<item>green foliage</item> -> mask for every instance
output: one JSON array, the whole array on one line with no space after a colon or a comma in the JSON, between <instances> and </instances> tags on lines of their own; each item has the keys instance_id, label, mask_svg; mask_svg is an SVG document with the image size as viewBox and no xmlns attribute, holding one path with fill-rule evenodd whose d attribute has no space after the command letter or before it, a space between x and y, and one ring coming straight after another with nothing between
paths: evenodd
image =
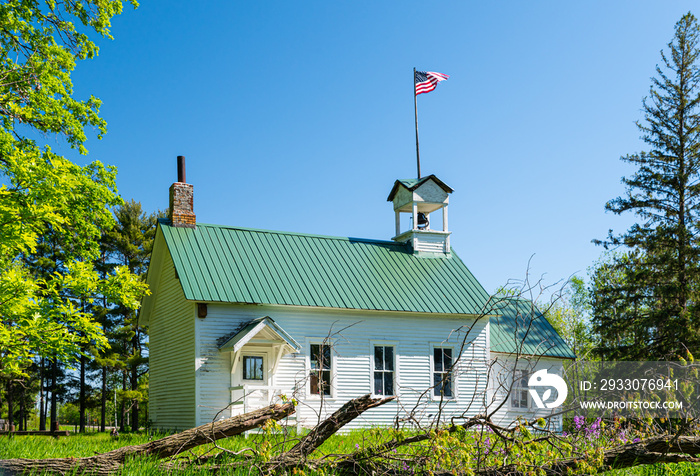
<instances>
[{"instance_id":1,"label":"green foliage","mask_svg":"<svg viewBox=\"0 0 700 476\"><path fill-rule=\"evenodd\" d=\"M71 403L62 404L59 408L58 415L59 421L65 424L72 425L78 425L80 418L79 409L78 405Z\"/></svg>"},{"instance_id":2,"label":"green foliage","mask_svg":"<svg viewBox=\"0 0 700 476\"><path fill-rule=\"evenodd\" d=\"M84 154L85 128L91 127L101 136L106 130L104 121L98 116L100 101L93 97L83 100L73 98L71 75L77 61L97 56L98 48L85 31L108 37L111 18L122 11L122 0L70 0L65 2L24 0L13 0L0 4L0 343L0 375L19 375L35 355L72 360L86 344L104 348L106 341L100 328L75 302L80 299L93 300L97 294L103 293L133 309L145 288L125 271L119 271L107 282L101 281L89 263L100 254L97 242L103 229L110 228L114 221L109 208L120 203L115 184L116 170L97 161L81 167L53 153L49 147L41 147L30 137L53 133ZM52 270L38 275L29 271L23 259L36 252L38 244L45 234L56 236L62 251L62 262Z\"/></svg>"},{"instance_id":3,"label":"green foliage","mask_svg":"<svg viewBox=\"0 0 700 476\"><path fill-rule=\"evenodd\" d=\"M111 18L121 12L123 2L119 0L68 0L63 2L27 0L11 0L0 4L0 109L2 116L0 131L0 149L5 153L5 146L15 144L37 156L37 150L30 141L19 140L14 134L18 126L28 126L39 131L60 134L74 147L85 153L85 127L95 127L100 135L106 131L106 122L98 116L100 101L93 97L83 101L74 99L71 75L77 61L95 57L99 47L77 28L82 25L102 36L111 38L109 29Z\"/></svg>"},{"instance_id":4,"label":"green foliage","mask_svg":"<svg viewBox=\"0 0 700 476\"><path fill-rule=\"evenodd\" d=\"M595 340L590 321L590 295L582 278L573 276L557 300L545 310L545 316L559 334L576 355L578 359L589 359L591 353L595 346Z\"/></svg>"},{"instance_id":5,"label":"green foliage","mask_svg":"<svg viewBox=\"0 0 700 476\"><path fill-rule=\"evenodd\" d=\"M617 214L633 211L640 221L619 237L611 232L604 243L606 247L624 247L626 251L601 264L594 274L593 320L602 340L601 353L610 358L647 359L674 358L699 344L700 312L697 306L700 280L700 249L695 237L696 225L700 217L700 71L698 61L700 54L700 29L694 16L688 12L676 25L674 38L668 45L668 53L661 52L662 63L656 69L649 95L643 102L644 122L636 123L649 150L626 156L622 160L638 168L633 175L622 179L627 193L606 203L606 209Z\"/></svg>"}]
</instances>

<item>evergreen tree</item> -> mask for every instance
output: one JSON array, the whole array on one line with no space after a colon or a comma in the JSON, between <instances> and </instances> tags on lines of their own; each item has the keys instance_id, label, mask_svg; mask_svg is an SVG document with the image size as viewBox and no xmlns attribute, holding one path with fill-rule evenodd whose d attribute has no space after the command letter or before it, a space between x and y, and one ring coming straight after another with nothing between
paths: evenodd
<instances>
[{"instance_id":1,"label":"evergreen tree","mask_svg":"<svg viewBox=\"0 0 700 476\"><path fill-rule=\"evenodd\" d=\"M143 388L141 381L147 370L148 361L145 351L147 334L138 325L138 317L136 312L123 306L118 306L110 311L109 317L112 321L113 330L110 334L110 344L116 358L114 365L122 371L122 385L120 411L121 419L120 430L126 430L126 410L131 409L130 421L132 430L137 430L141 422L140 416L142 403L147 401L147 393ZM157 218L163 216L163 212L148 214L144 212L140 203L131 200L116 208L114 212L117 225L104 237L111 264L125 266L133 274L139 276L144 280L147 271L156 230Z\"/></svg>"},{"instance_id":2,"label":"evergreen tree","mask_svg":"<svg viewBox=\"0 0 700 476\"><path fill-rule=\"evenodd\" d=\"M611 231L604 245L617 247L622 246L628 251L599 266L594 275L593 321L601 340L601 353L607 357L637 359L676 357L697 348L700 323L697 290L700 280L699 252L696 235L700 206L700 114L700 72L698 63L700 32L696 18L689 12L676 24L674 37L668 45L668 53L661 52L661 65L657 65L649 96L643 101L644 121L636 123L649 150L621 158L638 168L633 175L622 179L626 187L626 194L607 203L606 209L615 213L634 212L641 221L617 237Z\"/></svg>"}]
</instances>

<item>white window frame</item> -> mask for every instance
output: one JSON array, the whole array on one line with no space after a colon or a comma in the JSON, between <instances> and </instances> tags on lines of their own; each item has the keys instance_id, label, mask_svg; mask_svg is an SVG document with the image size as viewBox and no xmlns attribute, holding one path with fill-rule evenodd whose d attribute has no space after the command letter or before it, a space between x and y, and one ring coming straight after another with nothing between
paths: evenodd
<instances>
[{"instance_id":1,"label":"white window frame","mask_svg":"<svg viewBox=\"0 0 700 476\"><path fill-rule=\"evenodd\" d=\"M508 382L510 386L510 390L507 395L509 409L518 411L529 410L532 408L532 400L529 394L529 389L527 385L527 381L533 370L528 367L518 366L512 370ZM526 406L514 405L513 398L517 392L523 392L526 398ZM520 374L524 373L525 377L516 379L516 373ZM525 386L520 385L523 379L525 380Z\"/></svg>"},{"instance_id":2,"label":"white window frame","mask_svg":"<svg viewBox=\"0 0 700 476\"><path fill-rule=\"evenodd\" d=\"M267 385L268 381L267 363L267 354L260 352L241 352L241 381L246 384L259 385ZM254 379L245 379L245 361L246 357L251 357L262 358L262 379L258 380Z\"/></svg>"},{"instance_id":3,"label":"white window frame","mask_svg":"<svg viewBox=\"0 0 700 476\"><path fill-rule=\"evenodd\" d=\"M394 393L389 396L399 396L399 369L398 342L394 341L378 340L370 340L369 352L370 366L370 373L369 377L370 393L373 397L378 398L388 397L386 395L376 394L375 393L374 383L375 363L374 355L375 347L379 346L384 347L393 347L393 359L394 363L393 376L393 389Z\"/></svg>"},{"instance_id":4,"label":"white window frame","mask_svg":"<svg viewBox=\"0 0 700 476\"><path fill-rule=\"evenodd\" d=\"M328 400L333 400L336 396L336 363L337 357L334 352L334 345L326 339L322 338L308 338L306 345L307 354L305 359L306 371L306 378L305 391L307 398L321 400L321 398ZM325 395L311 393L311 371L313 370L311 367L311 345L317 345L321 346L325 345L330 347L331 351L330 374L330 395Z\"/></svg>"},{"instance_id":5,"label":"white window frame","mask_svg":"<svg viewBox=\"0 0 700 476\"><path fill-rule=\"evenodd\" d=\"M458 366L455 367L454 364L457 359L457 347L452 344L439 342L441 343L431 343L429 359L430 363L430 373L429 378L430 396L431 400L436 401L444 400L445 401L457 401L459 397L458 388ZM452 349L452 365L451 374L452 396L447 396L435 395L434 381L435 367L435 349Z\"/></svg>"}]
</instances>

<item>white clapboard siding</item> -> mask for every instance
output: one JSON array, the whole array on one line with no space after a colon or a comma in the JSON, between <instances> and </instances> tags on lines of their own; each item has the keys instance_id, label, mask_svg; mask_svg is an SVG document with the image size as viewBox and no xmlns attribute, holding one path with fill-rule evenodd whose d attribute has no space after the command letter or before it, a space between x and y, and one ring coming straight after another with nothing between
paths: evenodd
<instances>
[{"instance_id":1,"label":"white clapboard siding","mask_svg":"<svg viewBox=\"0 0 700 476\"><path fill-rule=\"evenodd\" d=\"M491 380L489 385L492 403L489 408L496 409L505 399L509 399L495 412L491 420L498 425L509 426L519 418L528 421L533 421L541 417L546 418L549 423L549 429L555 431L562 431L562 419L558 414L562 408L552 409L540 409L536 407L532 399L528 397L529 407L525 409L521 408L514 408L511 404L509 393L512 383L512 372L514 368L528 370L531 374L542 369L547 369L548 373L555 373L562 376L563 366L562 361L554 358L521 356L516 360L514 356L506 354L491 353ZM549 418L552 414L557 416Z\"/></svg>"},{"instance_id":2,"label":"white clapboard siding","mask_svg":"<svg viewBox=\"0 0 700 476\"><path fill-rule=\"evenodd\" d=\"M445 252L447 236L443 235L436 235L425 233L415 235L414 246L414 250L417 251L426 252L443 253Z\"/></svg>"},{"instance_id":3,"label":"white clapboard siding","mask_svg":"<svg viewBox=\"0 0 700 476\"><path fill-rule=\"evenodd\" d=\"M150 355L149 360L149 416L155 428L172 430L189 428L195 426L196 415L194 360L195 356L194 327L194 304L185 300L179 281L175 278L174 265L169 253L164 253L162 261L154 271L162 273L160 280L161 284L157 298L155 310L150 319L149 338Z\"/></svg>"},{"instance_id":4,"label":"white clapboard siding","mask_svg":"<svg viewBox=\"0 0 700 476\"><path fill-rule=\"evenodd\" d=\"M400 400L369 411L352 423L348 428L391 424L419 403L419 396L430 386L432 351L434 345L454 345L457 350L466 332L454 332L459 328L472 326L463 355L469 362L462 365L456 381L458 398L445 404L445 418L466 412L472 416L484 410L483 394L477 404L472 400L475 393L484 394L487 386L485 381L487 358L485 319L475 323L472 318L437 315L417 315L409 313L365 312L265 306L218 304L208 304L208 316L203 319L195 318L197 349L196 365L197 391L197 425L230 415L224 410L230 402L230 353L218 351L217 339L232 332L243 322L268 315L301 345L301 352L283 356L273 380L273 385L281 387L286 395L298 399L297 419L303 426L313 426L321 418L336 410L348 400L371 392L373 345L394 345L396 356L395 382ZM308 356L310 343L319 343L329 336L333 343L333 396L325 398L323 410L318 396L307 395ZM423 397L416 411L424 416L437 414L438 404L427 395Z\"/></svg>"}]
</instances>

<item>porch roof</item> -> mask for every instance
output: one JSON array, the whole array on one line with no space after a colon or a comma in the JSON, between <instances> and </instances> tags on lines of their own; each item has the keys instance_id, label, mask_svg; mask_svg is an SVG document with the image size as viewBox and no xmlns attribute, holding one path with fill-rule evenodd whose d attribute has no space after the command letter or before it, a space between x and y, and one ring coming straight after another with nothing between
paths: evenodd
<instances>
[{"instance_id":1,"label":"porch roof","mask_svg":"<svg viewBox=\"0 0 700 476\"><path fill-rule=\"evenodd\" d=\"M259 334L265 330L272 334L280 344L286 345L290 348L292 352L300 352L301 346L270 317L264 316L244 323L231 333L219 339L218 338L219 350L223 352L237 352Z\"/></svg>"}]
</instances>

